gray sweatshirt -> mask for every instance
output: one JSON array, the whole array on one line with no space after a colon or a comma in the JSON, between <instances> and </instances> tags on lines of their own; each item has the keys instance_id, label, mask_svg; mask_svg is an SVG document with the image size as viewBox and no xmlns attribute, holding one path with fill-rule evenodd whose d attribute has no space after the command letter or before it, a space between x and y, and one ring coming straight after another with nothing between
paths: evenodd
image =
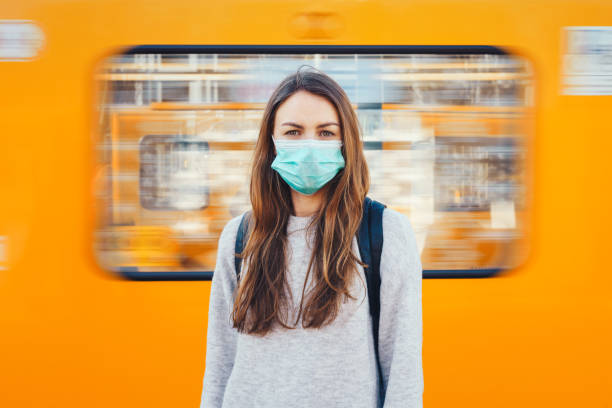
<instances>
[{"instance_id":1,"label":"gray sweatshirt","mask_svg":"<svg viewBox=\"0 0 612 408\"><path fill-rule=\"evenodd\" d=\"M237 282L234 263L234 248L240 216L229 220L219 239L217 261L211 289L206 347L206 364L200 408L250 408L323 407L374 408L383 406L378 399L378 376L370 312L363 268L357 265L363 281L355 279L350 290L357 300L348 299L331 325L316 329L303 329L299 320L296 329L286 329L276 324L264 338L241 333L232 327L230 314ZM380 268L381 279L380 302L379 350L385 393L384 408L421 408L424 388L422 361L422 267L414 233L407 217L387 207L383 214L383 244ZM294 300L288 325L294 326L315 234L306 234L305 228L312 218L291 216L288 225L288 279ZM356 237L353 241L353 252L360 257ZM312 272L308 280L312 284Z\"/></svg>"}]
</instances>

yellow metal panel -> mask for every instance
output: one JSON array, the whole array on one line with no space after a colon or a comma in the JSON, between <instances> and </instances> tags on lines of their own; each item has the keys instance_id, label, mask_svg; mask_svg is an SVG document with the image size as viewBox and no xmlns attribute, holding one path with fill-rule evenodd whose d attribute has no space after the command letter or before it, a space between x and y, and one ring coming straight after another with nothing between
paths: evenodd
<instances>
[{"instance_id":1,"label":"yellow metal panel","mask_svg":"<svg viewBox=\"0 0 612 408\"><path fill-rule=\"evenodd\" d=\"M4 236L4 260L0 274L0 360L3 368L0 405L8 407L141 407L186 407L199 405L210 282L130 282L110 278L95 262L92 245L94 158L92 135L99 127L99 112L95 110L94 77L99 62L127 47L140 44L326 44L495 45L530 59L536 80L531 171L530 259L512 274L493 279L431 280L423 281L425 406L430 407L602 407L612 405L610 372L612 333L611 275L608 256L611 230L609 176L612 126L610 120L611 96L561 96L562 27L573 25L612 25L610 1L457 1L453 0L308 2L200 1L22 1L3 4L3 19L33 20L42 31L45 41L38 55L29 62L0 62L0 137L0 236Z\"/></svg>"}]
</instances>

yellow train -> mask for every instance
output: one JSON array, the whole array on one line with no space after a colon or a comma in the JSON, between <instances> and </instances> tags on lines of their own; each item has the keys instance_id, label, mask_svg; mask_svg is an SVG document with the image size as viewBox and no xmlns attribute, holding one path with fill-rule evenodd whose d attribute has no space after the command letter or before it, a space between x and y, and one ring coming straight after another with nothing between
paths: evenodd
<instances>
[{"instance_id":1,"label":"yellow train","mask_svg":"<svg viewBox=\"0 0 612 408\"><path fill-rule=\"evenodd\" d=\"M252 1L201 2L184 0L170 2L44 1L25 0L4 5L0 26L0 108L2 139L0 154L0 315L1 407L198 407L201 394L210 285L219 233L228 220L248 208L248 169L263 106L278 81L304 64L321 69L342 84L357 110L372 179L370 196L409 216L416 232L424 268L423 294L425 404L429 407L612 407L612 323L611 276L607 253L610 229L608 181L612 126L608 118L612 103L612 4L607 1L367 1L292 2Z\"/></svg>"}]
</instances>

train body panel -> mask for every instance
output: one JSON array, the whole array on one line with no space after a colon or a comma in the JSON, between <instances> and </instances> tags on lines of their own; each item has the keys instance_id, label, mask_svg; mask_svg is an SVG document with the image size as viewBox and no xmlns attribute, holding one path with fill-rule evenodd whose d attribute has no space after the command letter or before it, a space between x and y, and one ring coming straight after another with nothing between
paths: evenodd
<instances>
[{"instance_id":1,"label":"train body panel","mask_svg":"<svg viewBox=\"0 0 612 408\"><path fill-rule=\"evenodd\" d=\"M423 280L423 330L424 400L427 407L612 406L612 352L612 312L609 246L611 230L609 176L612 94L604 80L606 64L592 55L612 55L612 4L607 1L357 1L306 2L252 1L201 2L23 1L5 5L0 27L0 130L0 306L2 379L0 405L8 407L198 406L204 370L210 280L185 278L156 280L116 273L123 267L137 266L191 272L213 267L215 238L231 213L231 196L247 197L236 177L220 195L212 186L206 202L197 204L205 241L165 238L164 245L150 244L174 232L154 220L173 219L179 209L165 210L161 219L154 210L169 201L149 201L149 209L122 221L118 202L141 187L118 189L122 168L142 156L121 156L117 146L130 141L155 147L156 139L142 140L149 134L192 135L185 127L172 125L185 111L175 99L162 97L146 106L111 106L104 91L117 92L118 75L135 74L104 66L119 55L173 55L172 46L193 46L188 53L201 55L200 62L227 46L259 47L250 56L272 55L268 46L312 47L347 46L386 47L384 54L422 55L418 48L404 49L391 47L426 46L428 55L441 56L433 64L447 63L445 46L464 47L464 54L484 56L477 47L494 46L525 65L518 71L521 97L498 113L496 103L470 104L469 128L484 132L477 149L507 136L508 125L520 138L520 178L511 170L488 170L487 183L507 181L510 174L522 202L508 211L506 199L489 200L481 207L466 199L466 188L443 189L439 163L425 154L418 171L431 171L432 191L418 184L411 190L432 200L398 202L394 206L442 232L423 236L421 244L430 275ZM436 104L432 113L410 101L377 101L378 126L411 126L399 112L418 110L418 129L430 129L419 141L433 135L436 146L458 141L462 107ZM474 265L498 272L479 277L468 275L470 262L460 268L465 274L435 274L444 270L442 241L464 242L473 230L462 235L444 225L467 221L483 226L489 240L476 247L488 255ZM102 230L127 237L128 258L116 253L110 265L101 264ZM198 130L216 116L205 98L222 103L202 90L187 109ZM260 111L261 102L241 99L222 107L225 117L258 122L247 114ZM374 127L371 142L383 152L413 151L415 140L377 139ZM229 146L216 139L194 150L248 152L251 138ZM477 88L470 76L452 79L470 93ZM518 255L497 268L498 254L510 251ZM182 138L164 146L186 155ZM141 46L169 46L158 52L132 51ZM147 71L142 83L154 83L159 72ZM490 230L518 240L496 241ZM597 32L599 36L576 34L581 26ZM216 160L224 166L242 153ZM430 207L442 200L460 207ZM133 87L128 95L149 95ZM506 81L504 75L479 81ZM374 55L357 47L354 55ZM327 48L321 55L330 56L339 50ZM219 46L213 53L197 46ZM153 133L141 126L155 122ZM425 96L439 88L429 84ZM130 175L144 182L136 169ZM411 85L421 79L406 76Z\"/></svg>"}]
</instances>

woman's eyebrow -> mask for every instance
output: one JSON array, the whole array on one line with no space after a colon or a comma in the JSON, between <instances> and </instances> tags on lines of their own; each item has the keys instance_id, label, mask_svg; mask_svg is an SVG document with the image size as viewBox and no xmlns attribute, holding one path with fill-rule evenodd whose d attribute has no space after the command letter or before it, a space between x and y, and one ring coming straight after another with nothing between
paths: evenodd
<instances>
[{"instance_id":1,"label":"woman's eyebrow","mask_svg":"<svg viewBox=\"0 0 612 408\"><path fill-rule=\"evenodd\" d=\"M296 127L301 129L305 128L303 126L293 122L285 122L281 124L281 126L285 126L284 125ZM325 127L327 126L334 125L339 127L339 124L335 122L327 122L317 126L317 128Z\"/></svg>"},{"instance_id":2,"label":"woman's eyebrow","mask_svg":"<svg viewBox=\"0 0 612 408\"><path fill-rule=\"evenodd\" d=\"M317 128L318 128L334 125L339 127L339 124L335 122L326 122L328 123L324 123L317 126Z\"/></svg>"},{"instance_id":3,"label":"woman's eyebrow","mask_svg":"<svg viewBox=\"0 0 612 408\"><path fill-rule=\"evenodd\" d=\"M296 127L302 129L303 129L303 126L299 125L299 124L292 122L284 122L286 123L282 123L281 126L285 126L284 125Z\"/></svg>"}]
</instances>

